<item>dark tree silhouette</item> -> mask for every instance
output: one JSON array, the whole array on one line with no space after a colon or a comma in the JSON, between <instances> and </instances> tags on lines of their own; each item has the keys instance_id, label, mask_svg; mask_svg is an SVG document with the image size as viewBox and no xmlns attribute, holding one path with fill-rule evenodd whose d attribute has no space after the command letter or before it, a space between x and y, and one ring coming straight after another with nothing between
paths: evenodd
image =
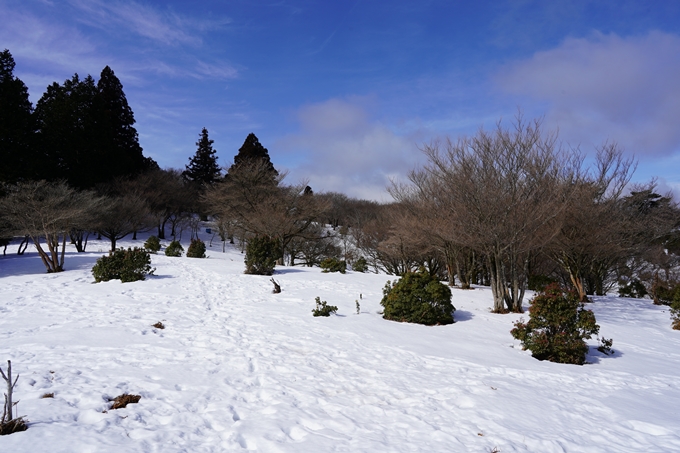
<instances>
[{"instance_id":1,"label":"dark tree silhouette","mask_svg":"<svg viewBox=\"0 0 680 453\"><path fill-rule=\"evenodd\" d=\"M209 139L207 129L203 127L199 140L196 144L198 148L194 156L190 158L190 163L186 166L186 170L182 174L185 180L196 184L203 188L211 185L218 181L221 175L221 170L217 162L216 150L212 147L214 140Z\"/></svg>"},{"instance_id":2,"label":"dark tree silhouette","mask_svg":"<svg viewBox=\"0 0 680 453\"><path fill-rule=\"evenodd\" d=\"M143 156L141 147L138 142L138 134L134 126L135 120L133 112L129 106L121 83L110 67L106 66L102 71L97 85L100 100L102 132L102 157L105 159L110 178L127 175L137 174L147 169L151 162Z\"/></svg>"},{"instance_id":3,"label":"dark tree silhouette","mask_svg":"<svg viewBox=\"0 0 680 453\"><path fill-rule=\"evenodd\" d=\"M271 173L273 180L279 175L271 162L269 154L267 149L263 147L254 133L250 133L234 158L234 164L229 168L228 173L230 174L239 169L241 166L259 164L259 161L263 163L267 172Z\"/></svg>"},{"instance_id":4,"label":"dark tree silhouette","mask_svg":"<svg viewBox=\"0 0 680 453\"><path fill-rule=\"evenodd\" d=\"M29 100L27 86L19 79L13 76L15 62L9 50L6 49L0 53L0 181L14 182L24 177L32 177L35 166L31 159L30 146L35 130L33 115L33 106Z\"/></svg>"},{"instance_id":5,"label":"dark tree silhouette","mask_svg":"<svg viewBox=\"0 0 680 453\"><path fill-rule=\"evenodd\" d=\"M66 180L71 186L79 188L91 188L98 184L107 182L117 177L136 174L156 165L152 160L144 157L134 127L134 116L128 104L120 82L110 68L106 67L102 72L98 85L90 75L81 80L77 74L60 85L56 82L49 86L35 108L39 132L37 138L39 157L43 171L37 176L49 180Z\"/></svg>"}]
</instances>

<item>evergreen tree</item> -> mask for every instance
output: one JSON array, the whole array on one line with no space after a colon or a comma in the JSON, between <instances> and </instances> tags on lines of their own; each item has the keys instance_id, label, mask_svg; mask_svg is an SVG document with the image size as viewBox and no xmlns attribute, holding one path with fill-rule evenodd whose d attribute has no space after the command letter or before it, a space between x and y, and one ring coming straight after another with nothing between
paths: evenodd
<instances>
[{"instance_id":1,"label":"evergreen tree","mask_svg":"<svg viewBox=\"0 0 680 453\"><path fill-rule=\"evenodd\" d=\"M120 82L108 65L102 72L98 84L90 75L81 80L77 74L60 85L56 82L49 86L36 107L36 118L39 131L37 141L43 172L38 178L52 180L63 179L76 188L90 188L118 177L137 174L157 166L152 160L143 156L134 125L134 115L128 104Z\"/></svg>"},{"instance_id":2,"label":"evergreen tree","mask_svg":"<svg viewBox=\"0 0 680 453\"><path fill-rule=\"evenodd\" d=\"M272 179L276 178L279 174L271 162L269 155L268 150L261 145L254 133L250 133L244 142L238 153L234 158L234 163L230 168L228 172L231 173L244 165L250 165L262 163L266 166L266 168L272 175Z\"/></svg>"},{"instance_id":3,"label":"evergreen tree","mask_svg":"<svg viewBox=\"0 0 680 453\"><path fill-rule=\"evenodd\" d=\"M89 188L108 179L105 174L106 169L102 160L98 158L101 148L101 142L100 105L97 88L93 78L89 75L82 81L76 73L72 78L65 81L63 85L56 83L51 84L38 102L35 112L39 130L37 138L39 159L42 164L40 178L50 180L66 180L71 186L79 188Z\"/></svg>"},{"instance_id":4,"label":"evergreen tree","mask_svg":"<svg viewBox=\"0 0 680 453\"><path fill-rule=\"evenodd\" d=\"M186 170L182 174L185 180L196 183L202 188L212 185L220 178L221 170L217 162L216 150L212 147L214 140L209 139L207 129L203 127L199 140L196 144L198 148L194 156L190 158L190 163L186 166Z\"/></svg>"},{"instance_id":5,"label":"evergreen tree","mask_svg":"<svg viewBox=\"0 0 680 453\"><path fill-rule=\"evenodd\" d=\"M32 177L35 166L31 159L31 143L35 130L33 114L33 107L29 99L27 86L13 75L15 62L9 50L5 49L0 54L0 181L9 182L14 182L24 177Z\"/></svg>"},{"instance_id":6,"label":"evergreen tree","mask_svg":"<svg viewBox=\"0 0 680 453\"><path fill-rule=\"evenodd\" d=\"M133 112L129 106L121 83L110 67L106 66L102 71L97 86L100 100L102 128L102 146L101 155L111 178L121 176L136 174L149 169L149 165L153 166L153 162L143 156L141 147L138 141L138 134L134 126L135 120Z\"/></svg>"}]
</instances>

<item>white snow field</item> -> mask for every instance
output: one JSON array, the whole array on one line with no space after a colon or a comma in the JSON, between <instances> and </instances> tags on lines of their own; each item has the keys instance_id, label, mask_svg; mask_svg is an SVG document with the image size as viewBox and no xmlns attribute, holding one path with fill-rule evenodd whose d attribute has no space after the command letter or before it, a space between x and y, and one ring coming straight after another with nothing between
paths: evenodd
<instances>
[{"instance_id":1,"label":"white snow field","mask_svg":"<svg viewBox=\"0 0 680 453\"><path fill-rule=\"evenodd\" d=\"M671 331L668 310L645 300L598 297L589 307L595 311L603 336L614 339L614 356L599 354L593 339L587 365L579 366L536 361L508 333L520 315L491 315L490 289L453 290L456 324L430 327L386 321L379 315L383 284L393 276L357 273L323 274L319 268L279 267L274 276L284 291L273 295L269 277L244 275L243 255L235 247L221 253L221 243L208 249L208 259L151 257L157 273L145 281L93 283L91 268L108 247L105 241L90 241L87 253L66 252L65 273L47 274L34 248L17 257L15 244L0 261L0 366L5 370L8 358L20 376L15 392L19 413L30 421L28 431L0 437L0 452L358 452L680 452L680 332ZM339 308L338 315L320 319L311 315L316 295ZM110 411L108 399L126 392L141 395L140 403ZM141 245L144 241L123 240L119 246ZM360 315L355 314L355 302L362 294ZM160 320L167 326L163 331L151 326Z\"/></svg>"}]
</instances>

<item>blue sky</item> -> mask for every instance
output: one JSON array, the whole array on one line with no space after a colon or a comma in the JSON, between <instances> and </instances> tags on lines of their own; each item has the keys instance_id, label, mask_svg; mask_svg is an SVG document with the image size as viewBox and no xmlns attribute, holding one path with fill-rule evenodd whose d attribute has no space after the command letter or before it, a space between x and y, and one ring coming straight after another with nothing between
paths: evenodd
<instances>
[{"instance_id":1,"label":"blue sky","mask_svg":"<svg viewBox=\"0 0 680 453\"><path fill-rule=\"evenodd\" d=\"M520 107L528 118L543 116L546 129L559 128L561 141L589 152L606 140L614 141L640 161L634 180L644 182L657 175L661 189L680 190L680 1L435 1L219 1L173 2L114 0L0 0L0 48L9 48L17 63L15 74L27 84L34 104L49 84L69 78L74 74L98 76L104 66L109 65L120 79L137 120L136 125L144 151L163 167L184 168L193 152L202 126L208 129L222 165L229 165L248 133L254 132L269 151L275 167L289 170L288 183L306 180L317 191L340 191L356 197L390 200L384 189L391 178L401 178L424 159L417 147L437 137L469 135L502 119L509 122Z\"/></svg>"}]
</instances>

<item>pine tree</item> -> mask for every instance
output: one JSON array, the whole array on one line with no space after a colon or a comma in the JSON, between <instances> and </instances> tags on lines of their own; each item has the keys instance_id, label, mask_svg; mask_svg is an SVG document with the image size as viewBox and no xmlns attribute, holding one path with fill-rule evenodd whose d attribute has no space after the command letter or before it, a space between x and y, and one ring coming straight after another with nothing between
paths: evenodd
<instances>
[{"instance_id":1,"label":"pine tree","mask_svg":"<svg viewBox=\"0 0 680 453\"><path fill-rule=\"evenodd\" d=\"M216 150L212 147L214 140L209 139L207 129L203 127L199 140L196 144L198 148L194 156L190 158L190 163L186 166L186 170L182 174L185 180L196 183L202 188L209 186L216 182L221 177L221 170L217 162Z\"/></svg>"},{"instance_id":2,"label":"pine tree","mask_svg":"<svg viewBox=\"0 0 680 453\"><path fill-rule=\"evenodd\" d=\"M33 115L33 107L29 99L28 90L25 84L13 74L15 63L10 51L6 49L0 53L0 181L14 182L24 177L32 177L33 170L37 167L31 159L31 143L35 130L35 125Z\"/></svg>"},{"instance_id":3,"label":"pine tree","mask_svg":"<svg viewBox=\"0 0 680 453\"><path fill-rule=\"evenodd\" d=\"M268 150L261 145L254 133L250 133L244 142L238 153L234 158L234 163L230 168L228 172L231 173L243 165L250 165L262 162L272 174L272 179L276 178L279 174L271 162L269 155Z\"/></svg>"}]
</instances>

